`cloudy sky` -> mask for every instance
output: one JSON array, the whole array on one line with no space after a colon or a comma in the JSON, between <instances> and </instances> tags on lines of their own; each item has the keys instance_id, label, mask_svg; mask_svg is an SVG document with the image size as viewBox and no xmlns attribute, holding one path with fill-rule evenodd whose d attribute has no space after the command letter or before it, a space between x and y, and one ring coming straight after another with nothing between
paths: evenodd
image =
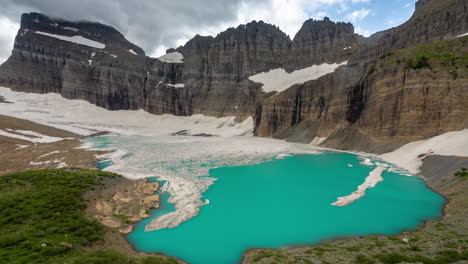
<instances>
[{"instance_id":1,"label":"cloudy sky","mask_svg":"<svg viewBox=\"0 0 468 264\"><path fill-rule=\"evenodd\" d=\"M101 1L89 0L3 0L0 15L0 63L7 59L13 46L14 38L19 27L21 13L34 11L44 13L50 16L75 20L83 20L96 21L114 26L130 40L144 49L147 54L154 57L164 54L167 48L182 45L196 34L205 35L215 35L229 27L235 26L255 20L261 20L278 26L292 38L306 19L311 18L322 19L325 15L336 21L353 22L357 33L367 36L375 32L399 25L408 19L414 11L414 4L416 0L166 0L144 1L110 0Z\"/></svg>"}]
</instances>

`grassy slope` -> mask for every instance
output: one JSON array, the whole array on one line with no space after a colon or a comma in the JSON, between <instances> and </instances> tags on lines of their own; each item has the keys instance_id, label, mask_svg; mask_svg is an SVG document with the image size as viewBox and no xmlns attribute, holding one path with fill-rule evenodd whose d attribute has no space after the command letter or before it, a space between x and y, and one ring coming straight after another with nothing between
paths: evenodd
<instances>
[{"instance_id":1,"label":"grassy slope","mask_svg":"<svg viewBox=\"0 0 468 264\"><path fill-rule=\"evenodd\" d=\"M92 188L103 177L119 177L114 174L98 171L74 169L33 171L8 175L0 177L0 263L84 263L88 264L97 263L127 263L131 264L172 263L178 263L173 259L158 257L130 258L116 252L108 251L92 251L92 245L102 240L106 228L96 221L86 218L84 211L86 205L82 197L82 193Z\"/></svg>"},{"instance_id":2,"label":"grassy slope","mask_svg":"<svg viewBox=\"0 0 468 264\"><path fill-rule=\"evenodd\" d=\"M440 68L448 71L452 76L455 79L462 75L466 76L468 72L468 37L462 37L451 40L445 41L438 41L431 43L423 44L415 47L394 51L383 55L378 59L382 67L391 64L399 64L403 63L406 67L413 69L418 69L427 68L435 70L434 68Z\"/></svg>"}]
</instances>

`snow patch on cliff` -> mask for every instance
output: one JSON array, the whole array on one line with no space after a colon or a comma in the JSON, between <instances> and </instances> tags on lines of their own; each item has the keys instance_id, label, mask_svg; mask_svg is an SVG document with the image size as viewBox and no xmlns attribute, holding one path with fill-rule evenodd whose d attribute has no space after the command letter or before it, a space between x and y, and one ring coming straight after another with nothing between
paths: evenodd
<instances>
[{"instance_id":1,"label":"snow patch on cliff","mask_svg":"<svg viewBox=\"0 0 468 264\"><path fill-rule=\"evenodd\" d=\"M76 32L80 31L79 30L79 29L72 27L62 27L63 29L70 30Z\"/></svg>"},{"instance_id":2,"label":"snow patch on cliff","mask_svg":"<svg viewBox=\"0 0 468 264\"><path fill-rule=\"evenodd\" d=\"M176 84L167 84L165 85L170 86L176 88L184 88L184 84L180 83Z\"/></svg>"},{"instance_id":3,"label":"snow patch on cliff","mask_svg":"<svg viewBox=\"0 0 468 264\"><path fill-rule=\"evenodd\" d=\"M99 42L88 39L78 35L72 36L66 36L53 34L39 31L34 32L38 34L54 38L61 40L70 42L94 48L103 49L104 49L106 45Z\"/></svg>"},{"instance_id":4,"label":"snow patch on cliff","mask_svg":"<svg viewBox=\"0 0 468 264\"><path fill-rule=\"evenodd\" d=\"M183 63L183 60L184 58L182 54L178 52L170 52L172 53L168 53L158 58L157 59L163 62L170 63Z\"/></svg>"},{"instance_id":5,"label":"snow patch on cliff","mask_svg":"<svg viewBox=\"0 0 468 264\"><path fill-rule=\"evenodd\" d=\"M346 65L347 61L341 63L329 64L314 65L306 68L294 71L290 73L281 68L271 70L267 72L263 72L249 77L251 81L263 84L262 89L266 93L275 91L277 92L281 92L287 89L296 84L300 84L304 83L308 81L314 80L327 74L334 72L339 66Z\"/></svg>"},{"instance_id":6,"label":"snow patch on cliff","mask_svg":"<svg viewBox=\"0 0 468 264\"><path fill-rule=\"evenodd\" d=\"M458 38L468 36L468 32L463 34L462 34L455 37L456 38Z\"/></svg>"},{"instance_id":7,"label":"snow patch on cliff","mask_svg":"<svg viewBox=\"0 0 468 264\"><path fill-rule=\"evenodd\" d=\"M338 197L336 202L332 203L332 205L338 206L340 207L348 205L364 196L365 195L365 191L369 188L373 188L378 182L383 181L383 179L381 175L385 169L384 167L376 167L374 170L369 173L369 175L362 184L358 186L357 190L350 194L346 196L340 197Z\"/></svg>"}]
</instances>

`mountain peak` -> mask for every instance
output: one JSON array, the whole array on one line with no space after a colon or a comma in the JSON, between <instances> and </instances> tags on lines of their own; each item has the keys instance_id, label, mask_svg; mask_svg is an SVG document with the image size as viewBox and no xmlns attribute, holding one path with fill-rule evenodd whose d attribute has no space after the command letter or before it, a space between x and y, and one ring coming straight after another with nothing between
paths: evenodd
<instances>
[{"instance_id":1,"label":"mountain peak","mask_svg":"<svg viewBox=\"0 0 468 264\"><path fill-rule=\"evenodd\" d=\"M24 13L21 17L21 25L20 32L40 33L44 35L53 36L58 36L68 38L79 36L85 39L105 44L105 46L111 49L115 49L127 51L131 50L136 54L141 55L145 55L145 52L139 47L131 43L117 30L113 27L96 22L80 21L70 21L59 18L53 18L44 14L33 12L29 13ZM24 37L26 34L19 34L18 37Z\"/></svg>"}]
</instances>

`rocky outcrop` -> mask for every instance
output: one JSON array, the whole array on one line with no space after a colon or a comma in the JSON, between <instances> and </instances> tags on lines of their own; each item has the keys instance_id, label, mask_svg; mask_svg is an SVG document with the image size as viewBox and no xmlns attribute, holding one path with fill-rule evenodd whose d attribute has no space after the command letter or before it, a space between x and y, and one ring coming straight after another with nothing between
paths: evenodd
<instances>
[{"instance_id":1,"label":"rocky outcrop","mask_svg":"<svg viewBox=\"0 0 468 264\"><path fill-rule=\"evenodd\" d=\"M466 127L467 123L463 102L467 100L465 41L449 41L455 36L468 32L466 0L419 0L416 5L416 12L409 21L398 27L377 33L367 39L355 34L352 24L332 22L328 19L306 21L293 40L275 26L256 21L227 30L214 37L197 35L183 46L167 52L179 52L183 57L183 63L166 62L145 56L142 50L129 42L113 28L101 24L86 22L69 22L34 13L24 15L11 57L0 68L0 84L21 91L44 93L55 92L72 99L82 99L109 109L143 109L151 113L182 115L203 114L216 117L236 116L239 121L253 115L255 122L255 134L259 136L281 138L293 141L309 142L316 137L327 138L324 144L331 147L379 152L391 150L407 142ZM280 93L264 93L260 84L250 81L249 76L281 67L289 72L320 63L341 63L348 60L347 66L340 67L334 73L291 87ZM79 45L38 33L38 31L63 36L79 36L106 45L100 48ZM442 45L418 53L409 52L422 43L433 45L435 41L444 41L459 48L455 51ZM438 55L442 51L463 59L448 62ZM422 61L414 54L424 54L429 57Z\"/></svg>"},{"instance_id":2,"label":"rocky outcrop","mask_svg":"<svg viewBox=\"0 0 468 264\"><path fill-rule=\"evenodd\" d=\"M160 196L154 193L159 190L159 183L155 182L150 182L143 180L132 181L124 178L113 178L111 179L105 179L99 188L85 193L85 199L89 201L87 210L89 215L103 224L111 228L114 228L122 233L128 233L132 231L132 224L136 223L150 216L149 213L150 209L159 208Z\"/></svg>"}]
</instances>

